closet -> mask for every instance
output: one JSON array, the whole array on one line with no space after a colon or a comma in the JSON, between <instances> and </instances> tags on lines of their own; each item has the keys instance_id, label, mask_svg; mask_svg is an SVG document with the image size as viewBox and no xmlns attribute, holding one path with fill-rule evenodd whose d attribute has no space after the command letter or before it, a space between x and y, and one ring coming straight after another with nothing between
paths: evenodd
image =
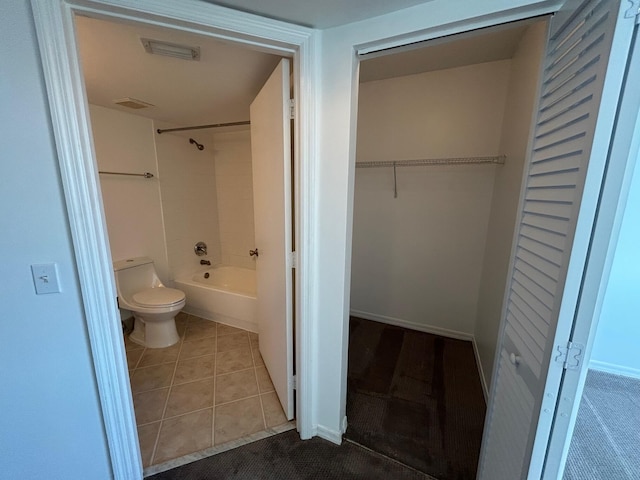
<instances>
[{"instance_id":1,"label":"closet","mask_svg":"<svg viewBox=\"0 0 640 480\"><path fill-rule=\"evenodd\" d=\"M351 313L356 316L451 337L475 341L485 387L489 385L523 171L546 29L546 21L530 21L432 42L402 53L362 61L359 97L352 256Z\"/></svg>"}]
</instances>

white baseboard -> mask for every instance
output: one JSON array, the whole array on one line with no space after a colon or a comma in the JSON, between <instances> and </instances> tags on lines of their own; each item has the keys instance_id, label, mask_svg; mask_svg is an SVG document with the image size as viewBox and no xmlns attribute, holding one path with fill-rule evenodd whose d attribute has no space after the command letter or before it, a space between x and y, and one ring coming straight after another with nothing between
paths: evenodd
<instances>
[{"instance_id":1,"label":"white baseboard","mask_svg":"<svg viewBox=\"0 0 640 480\"><path fill-rule=\"evenodd\" d=\"M625 376L633 378L640 380L640 369L633 368L610 363L600 361L592 360L589 364L589 368L595 370L613 374Z\"/></svg>"},{"instance_id":2,"label":"white baseboard","mask_svg":"<svg viewBox=\"0 0 640 480\"><path fill-rule=\"evenodd\" d=\"M315 426L315 434L320 437L333 443L341 446L342 440L342 433L328 428L321 425Z\"/></svg>"},{"instance_id":3,"label":"white baseboard","mask_svg":"<svg viewBox=\"0 0 640 480\"><path fill-rule=\"evenodd\" d=\"M365 319L402 327L418 331L440 335L446 337L464 340L473 340L473 334L429 325L421 324L401 319L365 312L355 310L351 310L349 315Z\"/></svg>"},{"instance_id":4,"label":"white baseboard","mask_svg":"<svg viewBox=\"0 0 640 480\"><path fill-rule=\"evenodd\" d=\"M472 338L473 349L480 378L482 388L485 401L488 405L488 387L486 382L486 378L484 372L475 338Z\"/></svg>"}]
</instances>

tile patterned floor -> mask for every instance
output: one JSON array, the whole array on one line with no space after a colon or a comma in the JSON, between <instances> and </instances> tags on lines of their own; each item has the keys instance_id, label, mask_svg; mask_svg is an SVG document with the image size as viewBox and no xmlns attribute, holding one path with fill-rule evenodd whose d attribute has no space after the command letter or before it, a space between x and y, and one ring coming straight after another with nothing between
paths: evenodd
<instances>
[{"instance_id":1,"label":"tile patterned floor","mask_svg":"<svg viewBox=\"0 0 640 480\"><path fill-rule=\"evenodd\" d=\"M162 349L146 349L125 338L125 344L141 451L144 466L156 465L173 459L228 442L286 423L286 419L259 351L257 334L189 315L181 312L176 319L180 340L176 345Z\"/></svg>"}]
</instances>

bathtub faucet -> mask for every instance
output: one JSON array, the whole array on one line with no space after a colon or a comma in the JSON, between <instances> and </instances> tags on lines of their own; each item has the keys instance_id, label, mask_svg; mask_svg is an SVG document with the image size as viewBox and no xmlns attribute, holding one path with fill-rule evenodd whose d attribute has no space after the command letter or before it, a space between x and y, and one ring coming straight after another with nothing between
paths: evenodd
<instances>
[{"instance_id":1,"label":"bathtub faucet","mask_svg":"<svg viewBox=\"0 0 640 480\"><path fill-rule=\"evenodd\" d=\"M201 259L200 262L201 265L211 265L211 262L208 260Z\"/></svg>"}]
</instances>

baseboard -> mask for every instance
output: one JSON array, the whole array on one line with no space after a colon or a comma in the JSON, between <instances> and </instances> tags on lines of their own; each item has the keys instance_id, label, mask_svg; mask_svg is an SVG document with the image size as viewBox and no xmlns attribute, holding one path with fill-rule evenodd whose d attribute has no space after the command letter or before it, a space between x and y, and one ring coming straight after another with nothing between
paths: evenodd
<instances>
[{"instance_id":1,"label":"baseboard","mask_svg":"<svg viewBox=\"0 0 640 480\"><path fill-rule=\"evenodd\" d=\"M488 387L486 381L486 376L485 378L483 367L481 362L477 345L475 338L472 338L473 349L480 378L484 397L486 403L488 404Z\"/></svg>"},{"instance_id":2,"label":"baseboard","mask_svg":"<svg viewBox=\"0 0 640 480\"><path fill-rule=\"evenodd\" d=\"M452 330L439 327L421 324L401 319L365 312L355 310L351 310L350 315L365 319L402 327L413 330L440 335L446 337L470 341L473 340L473 335L469 333Z\"/></svg>"},{"instance_id":3,"label":"baseboard","mask_svg":"<svg viewBox=\"0 0 640 480\"><path fill-rule=\"evenodd\" d=\"M640 380L640 369L633 368L605 362L592 360L589 364L589 368L595 370L613 374L618 375L629 377Z\"/></svg>"},{"instance_id":4,"label":"baseboard","mask_svg":"<svg viewBox=\"0 0 640 480\"><path fill-rule=\"evenodd\" d=\"M315 426L315 432L319 437L338 445L342 444L342 433L328 428L321 425Z\"/></svg>"}]
</instances>

